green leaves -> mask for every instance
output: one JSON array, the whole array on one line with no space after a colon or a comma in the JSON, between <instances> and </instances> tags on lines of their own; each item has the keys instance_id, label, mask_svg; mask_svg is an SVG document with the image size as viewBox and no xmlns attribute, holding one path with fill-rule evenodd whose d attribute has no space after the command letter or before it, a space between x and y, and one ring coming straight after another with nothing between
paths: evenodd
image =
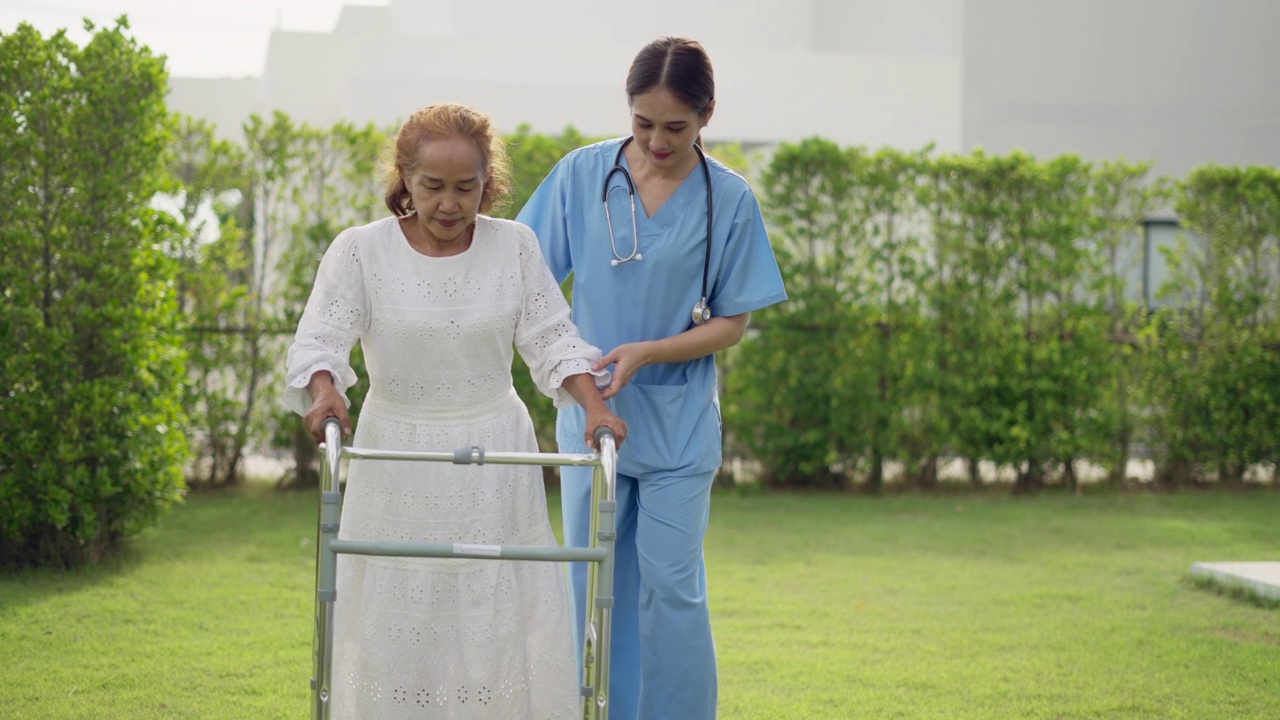
<instances>
[{"instance_id":1,"label":"green leaves","mask_svg":"<svg viewBox=\"0 0 1280 720\"><path fill-rule=\"evenodd\" d=\"M1155 412L1151 426L1164 464L1184 469L1172 482L1215 476L1227 484L1240 484L1249 466L1276 463L1280 456L1280 424L1280 170L1260 167L1232 168L1205 166L1194 171L1177 189L1176 208L1183 221L1199 238L1185 237L1170 258L1170 280L1161 295L1178 300L1156 318L1158 333L1148 346L1149 368L1145 379Z\"/></svg>"},{"instance_id":2,"label":"green leaves","mask_svg":"<svg viewBox=\"0 0 1280 720\"><path fill-rule=\"evenodd\" d=\"M920 349L920 297L911 286L923 279L925 255L916 230L918 210L912 201L916 157L889 150L871 154L861 149L844 149L816 138L779 148L762 177L763 204L789 295L788 302L755 314L752 322L759 332L728 357L726 423L741 430L740 442L765 463L766 480L771 483L841 487L856 473L868 472L877 486L884 475L886 461L903 456L911 434L901 419L904 409L920 402L911 379L919 367L910 361Z\"/></svg>"},{"instance_id":3,"label":"green leaves","mask_svg":"<svg viewBox=\"0 0 1280 720\"><path fill-rule=\"evenodd\" d=\"M0 261L0 285L7 300L0 308L0 344L7 349L0 370L0 411L13 431L12 442L0 443L0 557L6 565L75 564L113 552L127 537L151 523L182 491L186 420L177 401L183 381L183 356L175 326L174 268L163 251L180 244L176 228L148 206L161 183L163 156L170 138L163 99L168 83L162 62L124 34L124 22L98 32L80 49L59 32L46 40L27 24L0 39L0 96L4 105L0 128L6 150L0 163Z\"/></svg>"},{"instance_id":4,"label":"green leaves","mask_svg":"<svg viewBox=\"0 0 1280 720\"><path fill-rule=\"evenodd\" d=\"M1039 160L1023 153L947 155L842 148L818 138L779 147L762 176L763 204L790 296L788 302L755 315L750 338L728 355L726 418L737 448L763 463L766 483L878 487L895 463L908 481L930 484L938 460L988 461L1016 472L1019 488L1031 488L1056 474L1073 483L1075 461L1088 458L1122 481L1131 448L1140 442L1165 466L1179 465L1193 476L1239 477L1244 467L1276 462L1280 386L1280 184L1271 168L1200 168L1178 189L1177 208L1187 224L1209 240L1203 251L1193 242L1169 259L1173 275L1163 297L1180 300L1180 309L1152 318L1138 302L1143 220L1174 198L1168 181L1148 177L1149 165L1120 162L1089 164L1071 155Z\"/></svg>"}]
</instances>

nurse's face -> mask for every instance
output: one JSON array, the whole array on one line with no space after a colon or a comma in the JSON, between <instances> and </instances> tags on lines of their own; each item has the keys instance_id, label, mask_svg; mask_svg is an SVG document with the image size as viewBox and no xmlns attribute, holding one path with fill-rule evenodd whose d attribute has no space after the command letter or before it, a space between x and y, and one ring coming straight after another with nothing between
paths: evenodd
<instances>
[{"instance_id":1,"label":"nurse's face","mask_svg":"<svg viewBox=\"0 0 1280 720\"><path fill-rule=\"evenodd\" d=\"M479 149L471 138L455 137L427 140L420 145L414 167L402 170L402 179L412 198L418 226L426 233L426 239L431 245L442 248L456 244L461 239L464 246L469 240L469 231L476 221L486 178Z\"/></svg>"},{"instance_id":2,"label":"nurse's face","mask_svg":"<svg viewBox=\"0 0 1280 720\"><path fill-rule=\"evenodd\" d=\"M698 161L693 146L702 128L706 126L714 108L714 101L701 116L664 87L658 87L644 93L633 96L631 100L632 131L636 145L643 153L643 158L657 170L668 170L672 171L690 168Z\"/></svg>"}]
</instances>

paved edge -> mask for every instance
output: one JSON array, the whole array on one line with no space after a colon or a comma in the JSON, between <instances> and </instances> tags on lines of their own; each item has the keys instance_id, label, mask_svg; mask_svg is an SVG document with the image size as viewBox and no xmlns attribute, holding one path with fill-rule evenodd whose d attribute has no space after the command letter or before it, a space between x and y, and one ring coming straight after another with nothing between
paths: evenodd
<instances>
[{"instance_id":1,"label":"paved edge","mask_svg":"<svg viewBox=\"0 0 1280 720\"><path fill-rule=\"evenodd\" d=\"M1260 597L1280 601L1280 562L1194 562L1191 567L1191 573L1193 577L1208 579L1222 586L1240 588Z\"/></svg>"}]
</instances>

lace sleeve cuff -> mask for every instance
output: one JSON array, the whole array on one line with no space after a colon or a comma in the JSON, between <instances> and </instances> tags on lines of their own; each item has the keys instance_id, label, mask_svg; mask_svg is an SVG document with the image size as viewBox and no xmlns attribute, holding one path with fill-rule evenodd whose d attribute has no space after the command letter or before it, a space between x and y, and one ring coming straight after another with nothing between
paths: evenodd
<instances>
[{"instance_id":1,"label":"lace sleeve cuff","mask_svg":"<svg viewBox=\"0 0 1280 720\"><path fill-rule=\"evenodd\" d=\"M334 385L343 398L345 404L349 407L350 403L346 391L349 386L343 374L336 369L329 363L321 363L312 364L305 370L299 373L289 381L282 396L282 401L284 406L300 415L305 415L312 405L312 399L307 388L311 379L316 372L327 371L333 379Z\"/></svg>"},{"instance_id":2,"label":"lace sleeve cuff","mask_svg":"<svg viewBox=\"0 0 1280 720\"><path fill-rule=\"evenodd\" d=\"M594 348L590 348L594 351L595 358L574 357L565 359L558 363L551 371L543 389L552 400L555 407L560 408L570 406L576 402L572 396L563 386L564 381L571 376L579 374L588 374L592 375L597 388L607 387L612 382L612 373L608 370L592 370L592 365L600 356L600 352Z\"/></svg>"}]
</instances>

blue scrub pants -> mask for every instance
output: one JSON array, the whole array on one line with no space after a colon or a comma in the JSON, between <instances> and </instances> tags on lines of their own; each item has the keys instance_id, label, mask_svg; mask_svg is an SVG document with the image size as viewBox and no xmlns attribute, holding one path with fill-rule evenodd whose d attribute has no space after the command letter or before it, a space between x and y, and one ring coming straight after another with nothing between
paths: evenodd
<instances>
[{"instance_id":1,"label":"blue scrub pants","mask_svg":"<svg viewBox=\"0 0 1280 720\"><path fill-rule=\"evenodd\" d=\"M617 539L615 553L615 602L612 618L610 720L712 720L716 717L717 691L716 659L710 623L703 546L709 516L710 494L715 472L689 476L647 476L642 479L617 475ZM571 545L588 545L592 468L561 467L562 514L566 542ZM571 564L571 581L579 637L583 626L587 568L584 563Z\"/></svg>"}]
</instances>

